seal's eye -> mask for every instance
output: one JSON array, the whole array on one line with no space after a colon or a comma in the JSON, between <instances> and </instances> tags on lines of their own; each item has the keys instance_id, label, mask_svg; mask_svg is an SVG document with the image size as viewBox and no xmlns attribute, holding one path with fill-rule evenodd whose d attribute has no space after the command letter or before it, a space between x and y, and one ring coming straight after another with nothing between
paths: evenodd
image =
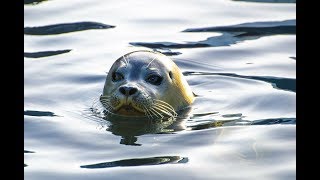
<instances>
[{"instance_id":1,"label":"seal's eye","mask_svg":"<svg viewBox=\"0 0 320 180\"><path fill-rule=\"evenodd\" d=\"M115 81L119 81L125 78L123 76L122 74L117 72L113 72L112 75L112 81L117 82Z\"/></svg>"},{"instance_id":2,"label":"seal's eye","mask_svg":"<svg viewBox=\"0 0 320 180\"><path fill-rule=\"evenodd\" d=\"M171 70L169 73L169 76L172 80L173 78L173 76Z\"/></svg>"},{"instance_id":3,"label":"seal's eye","mask_svg":"<svg viewBox=\"0 0 320 180\"><path fill-rule=\"evenodd\" d=\"M148 82L154 85L160 85L161 83L163 78L161 76L155 75L151 75L145 80Z\"/></svg>"}]
</instances>

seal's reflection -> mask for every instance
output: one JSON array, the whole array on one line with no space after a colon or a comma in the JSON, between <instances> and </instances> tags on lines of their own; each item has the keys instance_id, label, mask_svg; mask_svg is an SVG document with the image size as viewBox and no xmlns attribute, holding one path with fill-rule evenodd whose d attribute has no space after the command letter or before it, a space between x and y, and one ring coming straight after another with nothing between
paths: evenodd
<instances>
[{"instance_id":1,"label":"seal's reflection","mask_svg":"<svg viewBox=\"0 0 320 180\"><path fill-rule=\"evenodd\" d=\"M188 116L189 112L190 112L191 108L187 108L180 112L179 112L177 117L165 117L161 119L154 117L150 118L146 117L127 117L109 113L105 115L104 119L111 123L106 130L112 132L112 134L122 137L120 144L137 146L141 146L141 144L137 143L139 136L146 134L153 134L172 133L186 129L184 122Z\"/></svg>"}]
</instances>

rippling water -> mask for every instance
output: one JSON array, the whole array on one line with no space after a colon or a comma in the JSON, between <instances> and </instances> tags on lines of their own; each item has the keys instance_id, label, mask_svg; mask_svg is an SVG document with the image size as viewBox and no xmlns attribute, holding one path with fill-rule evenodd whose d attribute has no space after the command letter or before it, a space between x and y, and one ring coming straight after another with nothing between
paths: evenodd
<instances>
[{"instance_id":1,"label":"rippling water","mask_svg":"<svg viewBox=\"0 0 320 180\"><path fill-rule=\"evenodd\" d=\"M56 0L25 0L24 58L24 91L25 105L24 119L25 179L218 179L295 179L296 175L296 52L296 1L284 0L196 0L156 1L144 0L140 1ZM194 103L186 114L174 120L160 121L116 121L100 119L91 107L96 107L97 99L101 93L108 70L116 59L126 53L138 49L152 49L170 56L179 66L197 97Z\"/></svg>"}]
</instances>

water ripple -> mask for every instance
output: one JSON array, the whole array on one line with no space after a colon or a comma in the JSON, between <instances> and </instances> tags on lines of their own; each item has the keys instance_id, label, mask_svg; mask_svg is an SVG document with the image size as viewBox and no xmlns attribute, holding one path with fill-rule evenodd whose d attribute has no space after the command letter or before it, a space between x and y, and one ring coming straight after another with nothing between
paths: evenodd
<instances>
[{"instance_id":1,"label":"water ripple","mask_svg":"<svg viewBox=\"0 0 320 180\"><path fill-rule=\"evenodd\" d=\"M25 150L24 149L24 153L34 153L36 152Z\"/></svg>"},{"instance_id":2,"label":"water ripple","mask_svg":"<svg viewBox=\"0 0 320 180\"><path fill-rule=\"evenodd\" d=\"M172 49L189 48L215 47L224 46L228 46L247 40L253 40L258 39L265 36L278 35L296 35L296 20L286 20L284 21L275 21L257 22L253 22L227 26L208 27L202 28L191 28L181 31L184 32L193 32L191 33L200 32L218 32L222 34L218 36L208 37L207 39L200 41L182 43L168 42L134 42L128 43L135 46L141 46L156 49L164 49L168 48Z\"/></svg>"},{"instance_id":3,"label":"water ripple","mask_svg":"<svg viewBox=\"0 0 320 180\"><path fill-rule=\"evenodd\" d=\"M251 125L265 125L280 124L296 124L296 118L273 118L271 119L266 119L256 120L251 123Z\"/></svg>"},{"instance_id":4,"label":"water ripple","mask_svg":"<svg viewBox=\"0 0 320 180\"><path fill-rule=\"evenodd\" d=\"M78 31L88 30L93 29L103 29L114 28L115 26L103 24L104 23L92 22L77 22L73 23L69 23L59 24L50 25L35 27L25 27L24 30L24 34L33 35L50 35L68 33Z\"/></svg>"},{"instance_id":5,"label":"water ripple","mask_svg":"<svg viewBox=\"0 0 320 180\"><path fill-rule=\"evenodd\" d=\"M160 157L154 157L134 159L128 159L116 161L99 163L97 164L87 165L79 166L82 168L94 169L103 168L122 167L133 166L154 165L169 164L186 163L188 162L188 158L187 157L173 156L162 156Z\"/></svg>"},{"instance_id":6,"label":"water ripple","mask_svg":"<svg viewBox=\"0 0 320 180\"><path fill-rule=\"evenodd\" d=\"M184 32L230 32L232 33L241 32L241 34L236 35L237 37L250 36L263 36L267 35L286 34L296 34L296 20L292 19L293 20L277 21L253 22L234 25L228 26L206 27L202 28L192 28L181 31Z\"/></svg>"},{"instance_id":7,"label":"water ripple","mask_svg":"<svg viewBox=\"0 0 320 180\"><path fill-rule=\"evenodd\" d=\"M48 1L46 0L24 0L24 4L27 5L35 5L41 3L45 1Z\"/></svg>"},{"instance_id":8,"label":"water ripple","mask_svg":"<svg viewBox=\"0 0 320 180\"><path fill-rule=\"evenodd\" d=\"M52 56L61 54L70 52L72 50L70 49L67 49L65 50L48 51L34 52L26 52L24 53L24 57L31 58L38 58Z\"/></svg>"},{"instance_id":9,"label":"water ripple","mask_svg":"<svg viewBox=\"0 0 320 180\"><path fill-rule=\"evenodd\" d=\"M265 76L250 76L240 75L233 73L212 73L194 72L184 72L182 73L186 76L191 75L219 75L233 77L243 78L248 79L252 79L266 82L271 83L271 85L275 88L296 92L296 79L288 78Z\"/></svg>"},{"instance_id":10,"label":"water ripple","mask_svg":"<svg viewBox=\"0 0 320 180\"><path fill-rule=\"evenodd\" d=\"M209 47L210 45L204 43L192 42L184 44L171 42L155 42L151 43L147 42L132 42L128 44L130 44L134 46L141 46L156 49L161 49L170 48L174 49L187 48L194 48L205 47Z\"/></svg>"},{"instance_id":11,"label":"water ripple","mask_svg":"<svg viewBox=\"0 0 320 180\"><path fill-rule=\"evenodd\" d=\"M30 110L26 110L25 112L24 110L24 115L31 116L52 116L50 117L54 116L58 116L56 115L52 112L48 111L38 111Z\"/></svg>"}]
</instances>

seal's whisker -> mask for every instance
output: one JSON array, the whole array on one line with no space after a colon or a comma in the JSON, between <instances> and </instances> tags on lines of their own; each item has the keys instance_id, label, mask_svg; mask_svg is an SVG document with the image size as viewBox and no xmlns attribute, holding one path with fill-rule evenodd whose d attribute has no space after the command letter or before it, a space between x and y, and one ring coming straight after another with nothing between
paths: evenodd
<instances>
[{"instance_id":1,"label":"seal's whisker","mask_svg":"<svg viewBox=\"0 0 320 180\"><path fill-rule=\"evenodd\" d=\"M110 99L100 99L100 101L108 101L109 103Z\"/></svg>"},{"instance_id":2,"label":"seal's whisker","mask_svg":"<svg viewBox=\"0 0 320 180\"><path fill-rule=\"evenodd\" d=\"M174 116L178 116L177 115L176 111L171 107L173 106L168 106L168 105L161 103L163 104L159 103L155 103L155 105L160 106L167 109L169 111L171 111Z\"/></svg>"},{"instance_id":3,"label":"seal's whisker","mask_svg":"<svg viewBox=\"0 0 320 180\"><path fill-rule=\"evenodd\" d=\"M150 115L151 119L154 114L152 111L148 110L147 110Z\"/></svg>"},{"instance_id":4,"label":"seal's whisker","mask_svg":"<svg viewBox=\"0 0 320 180\"><path fill-rule=\"evenodd\" d=\"M102 105L107 106L109 106L109 101L105 101L101 100Z\"/></svg>"},{"instance_id":5,"label":"seal's whisker","mask_svg":"<svg viewBox=\"0 0 320 180\"><path fill-rule=\"evenodd\" d=\"M109 103L111 101L109 100L101 100L99 101Z\"/></svg>"},{"instance_id":6,"label":"seal's whisker","mask_svg":"<svg viewBox=\"0 0 320 180\"><path fill-rule=\"evenodd\" d=\"M105 109L104 113L107 115L109 115L112 111L110 106L106 106L108 107L105 107Z\"/></svg>"},{"instance_id":7,"label":"seal's whisker","mask_svg":"<svg viewBox=\"0 0 320 180\"><path fill-rule=\"evenodd\" d=\"M145 113L149 120L150 118L151 120L152 116L149 111L148 109L144 109L145 111Z\"/></svg>"},{"instance_id":8,"label":"seal's whisker","mask_svg":"<svg viewBox=\"0 0 320 180\"><path fill-rule=\"evenodd\" d=\"M155 117L159 117L155 112L155 110L151 109L149 109L149 112L153 114L151 115L157 116Z\"/></svg>"},{"instance_id":9,"label":"seal's whisker","mask_svg":"<svg viewBox=\"0 0 320 180\"><path fill-rule=\"evenodd\" d=\"M149 118L149 116L146 109L143 109L146 116Z\"/></svg>"},{"instance_id":10,"label":"seal's whisker","mask_svg":"<svg viewBox=\"0 0 320 180\"><path fill-rule=\"evenodd\" d=\"M156 102L161 103L162 103L168 106L172 109L174 109L171 105L164 101L158 99L154 99Z\"/></svg>"},{"instance_id":11,"label":"seal's whisker","mask_svg":"<svg viewBox=\"0 0 320 180\"><path fill-rule=\"evenodd\" d=\"M149 110L145 107L144 110L145 113L149 120L150 119L152 118L152 115Z\"/></svg>"},{"instance_id":12,"label":"seal's whisker","mask_svg":"<svg viewBox=\"0 0 320 180\"><path fill-rule=\"evenodd\" d=\"M155 112L155 113L159 115L161 119L164 117L164 116L155 109L153 107L149 109Z\"/></svg>"},{"instance_id":13,"label":"seal's whisker","mask_svg":"<svg viewBox=\"0 0 320 180\"><path fill-rule=\"evenodd\" d=\"M147 113L147 109L143 104L143 107L142 108L146 116L149 118Z\"/></svg>"},{"instance_id":14,"label":"seal's whisker","mask_svg":"<svg viewBox=\"0 0 320 180\"><path fill-rule=\"evenodd\" d=\"M102 99L100 101L105 109L107 113L107 114L112 112L113 108L109 105L109 102L111 101Z\"/></svg>"},{"instance_id":15,"label":"seal's whisker","mask_svg":"<svg viewBox=\"0 0 320 180\"><path fill-rule=\"evenodd\" d=\"M113 109L109 104L105 104L105 108L109 111L112 111Z\"/></svg>"},{"instance_id":16,"label":"seal's whisker","mask_svg":"<svg viewBox=\"0 0 320 180\"><path fill-rule=\"evenodd\" d=\"M110 98L100 98L100 100L110 100Z\"/></svg>"},{"instance_id":17,"label":"seal's whisker","mask_svg":"<svg viewBox=\"0 0 320 180\"><path fill-rule=\"evenodd\" d=\"M142 105L144 106L144 110L146 115L148 118L149 119L153 118L152 117L151 113L149 111L146 106ZM150 117L149 118L149 116L150 116Z\"/></svg>"},{"instance_id":18,"label":"seal's whisker","mask_svg":"<svg viewBox=\"0 0 320 180\"><path fill-rule=\"evenodd\" d=\"M103 99L111 99L108 97L101 97L100 100Z\"/></svg>"},{"instance_id":19,"label":"seal's whisker","mask_svg":"<svg viewBox=\"0 0 320 180\"><path fill-rule=\"evenodd\" d=\"M157 58L155 56L149 63L146 67L147 69L151 63Z\"/></svg>"},{"instance_id":20,"label":"seal's whisker","mask_svg":"<svg viewBox=\"0 0 320 180\"><path fill-rule=\"evenodd\" d=\"M108 99L112 96L100 96L100 99Z\"/></svg>"},{"instance_id":21,"label":"seal's whisker","mask_svg":"<svg viewBox=\"0 0 320 180\"><path fill-rule=\"evenodd\" d=\"M168 111L158 106L153 106L153 108L154 108L165 114L166 114L171 117L174 115L172 114Z\"/></svg>"},{"instance_id":22,"label":"seal's whisker","mask_svg":"<svg viewBox=\"0 0 320 180\"><path fill-rule=\"evenodd\" d=\"M154 105L165 109L167 111L173 112L169 114L172 114L172 116L177 116L177 114L174 109L173 109L170 107L164 104L156 103Z\"/></svg>"},{"instance_id":23,"label":"seal's whisker","mask_svg":"<svg viewBox=\"0 0 320 180\"><path fill-rule=\"evenodd\" d=\"M95 98L95 99L92 104L91 107L92 108L98 108L96 107L100 105L100 100L99 102L100 99L99 98Z\"/></svg>"},{"instance_id":24,"label":"seal's whisker","mask_svg":"<svg viewBox=\"0 0 320 180\"><path fill-rule=\"evenodd\" d=\"M157 114L156 114L155 110L148 109L150 110L148 110L152 115L153 116L154 116L158 118L159 118L159 115ZM161 117L160 115L160 119Z\"/></svg>"},{"instance_id":25,"label":"seal's whisker","mask_svg":"<svg viewBox=\"0 0 320 180\"><path fill-rule=\"evenodd\" d=\"M122 56L125 61L126 66L128 66L129 63L125 57L125 55Z\"/></svg>"}]
</instances>

